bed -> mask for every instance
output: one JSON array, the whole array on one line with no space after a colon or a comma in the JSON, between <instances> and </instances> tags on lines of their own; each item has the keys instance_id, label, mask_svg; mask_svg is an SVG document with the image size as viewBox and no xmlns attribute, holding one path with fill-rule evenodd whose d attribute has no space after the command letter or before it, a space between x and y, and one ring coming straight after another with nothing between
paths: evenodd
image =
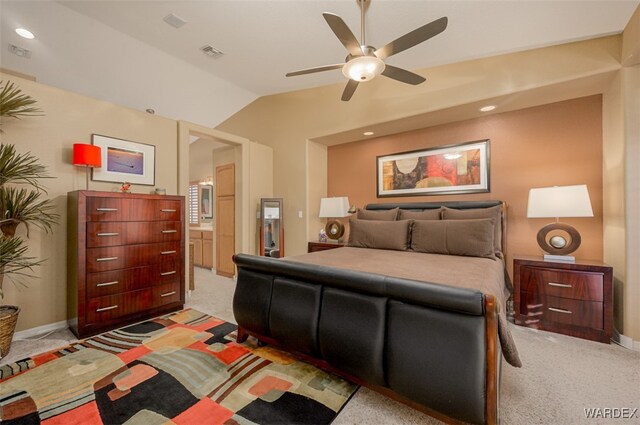
<instances>
[{"instance_id":1,"label":"bed","mask_svg":"<svg viewBox=\"0 0 640 425\"><path fill-rule=\"evenodd\" d=\"M382 204L369 204L350 224L349 247L277 259L240 254L233 257L239 271L232 309L238 324L238 341L251 335L263 342L278 345L315 364L449 422L498 423L500 369L503 357L515 367L521 364L506 323L506 302L509 297L509 283L503 262L506 230L506 206L500 201Z\"/></svg>"}]
</instances>

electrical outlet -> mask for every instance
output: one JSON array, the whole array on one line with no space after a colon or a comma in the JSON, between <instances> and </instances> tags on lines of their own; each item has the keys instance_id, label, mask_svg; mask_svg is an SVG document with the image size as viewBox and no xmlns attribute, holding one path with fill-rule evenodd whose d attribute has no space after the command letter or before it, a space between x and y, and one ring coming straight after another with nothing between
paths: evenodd
<instances>
[{"instance_id":1,"label":"electrical outlet","mask_svg":"<svg viewBox=\"0 0 640 425\"><path fill-rule=\"evenodd\" d=\"M298 211L298 218L302 219L303 217L303 213L302 211Z\"/></svg>"}]
</instances>

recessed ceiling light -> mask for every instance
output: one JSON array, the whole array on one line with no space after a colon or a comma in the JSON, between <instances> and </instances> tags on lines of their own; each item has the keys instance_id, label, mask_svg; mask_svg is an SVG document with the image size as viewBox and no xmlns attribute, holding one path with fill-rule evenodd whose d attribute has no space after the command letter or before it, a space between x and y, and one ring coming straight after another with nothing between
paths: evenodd
<instances>
[{"instance_id":1,"label":"recessed ceiling light","mask_svg":"<svg viewBox=\"0 0 640 425\"><path fill-rule=\"evenodd\" d=\"M151 108L147 108L146 111L148 113L153 115L154 113L155 115L155 110Z\"/></svg>"},{"instance_id":2,"label":"recessed ceiling light","mask_svg":"<svg viewBox=\"0 0 640 425\"><path fill-rule=\"evenodd\" d=\"M363 135L368 136L374 135L374 132L372 131L367 131L363 133Z\"/></svg>"},{"instance_id":3,"label":"recessed ceiling light","mask_svg":"<svg viewBox=\"0 0 640 425\"><path fill-rule=\"evenodd\" d=\"M488 112L493 110L497 108L496 107L495 105L488 105L478 109L482 112Z\"/></svg>"},{"instance_id":4,"label":"recessed ceiling light","mask_svg":"<svg viewBox=\"0 0 640 425\"><path fill-rule=\"evenodd\" d=\"M35 37L33 33L26 29L22 28L16 28L15 31L17 34L24 38L29 39L34 39Z\"/></svg>"}]
</instances>

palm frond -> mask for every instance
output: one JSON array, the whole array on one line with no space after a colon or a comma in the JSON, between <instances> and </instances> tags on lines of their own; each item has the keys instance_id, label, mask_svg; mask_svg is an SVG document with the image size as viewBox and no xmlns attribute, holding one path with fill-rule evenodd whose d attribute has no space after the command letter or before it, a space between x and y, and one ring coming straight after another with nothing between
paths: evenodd
<instances>
[{"instance_id":1,"label":"palm frond","mask_svg":"<svg viewBox=\"0 0 640 425\"><path fill-rule=\"evenodd\" d=\"M29 224L32 224L48 233L52 231L52 226L58 222L59 215L54 212L55 208L53 202L47 199L43 199L43 193L33 190L28 190L24 188L6 187L0 187L0 229L5 237L13 237L17 226L22 223L27 226L27 233L29 230Z\"/></svg>"},{"instance_id":2,"label":"palm frond","mask_svg":"<svg viewBox=\"0 0 640 425\"><path fill-rule=\"evenodd\" d=\"M27 247L22 239L18 238L7 238L0 235L0 299L3 298L3 283L4 277L9 278L14 284L19 285L26 286L25 282L23 282L23 278L33 278L33 268L42 264L45 260L38 260L34 257L30 257L26 255Z\"/></svg>"},{"instance_id":3,"label":"palm frond","mask_svg":"<svg viewBox=\"0 0 640 425\"><path fill-rule=\"evenodd\" d=\"M14 145L8 144L0 144L0 187L8 183L13 183L30 184L40 190L45 191L37 180L44 178L52 178L47 172L46 167L40 164L37 158L29 152L21 154L17 153Z\"/></svg>"},{"instance_id":4,"label":"palm frond","mask_svg":"<svg viewBox=\"0 0 640 425\"><path fill-rule=\"evenodd\" d=\"M22 93L22 90L15 86L14 82L7 81L0 91L0 117L6 117L19 118L22 116L34 116L43 115L42 110L34 105L38 102L30 96ZM0 85L2 85L4 81L0 81Z\"/></svg>"}]
</instances>

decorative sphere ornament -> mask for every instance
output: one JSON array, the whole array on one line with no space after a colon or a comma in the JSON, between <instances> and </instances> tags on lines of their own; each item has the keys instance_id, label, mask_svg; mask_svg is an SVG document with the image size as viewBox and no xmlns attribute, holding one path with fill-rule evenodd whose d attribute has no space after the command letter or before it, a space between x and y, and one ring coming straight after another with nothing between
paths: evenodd
<instances>
[{"instance_id":1,"label":"decorative sphere ornament","mask_svg":"<svg viewBox=\"0 0 640 425\"><path fill-rule=\"evenodd\" d=\"M554 247L559 249L564 248L567 244L567 242L565 238L557 235L550 238L550 245Z\"/></svg>"}]
</instances>

